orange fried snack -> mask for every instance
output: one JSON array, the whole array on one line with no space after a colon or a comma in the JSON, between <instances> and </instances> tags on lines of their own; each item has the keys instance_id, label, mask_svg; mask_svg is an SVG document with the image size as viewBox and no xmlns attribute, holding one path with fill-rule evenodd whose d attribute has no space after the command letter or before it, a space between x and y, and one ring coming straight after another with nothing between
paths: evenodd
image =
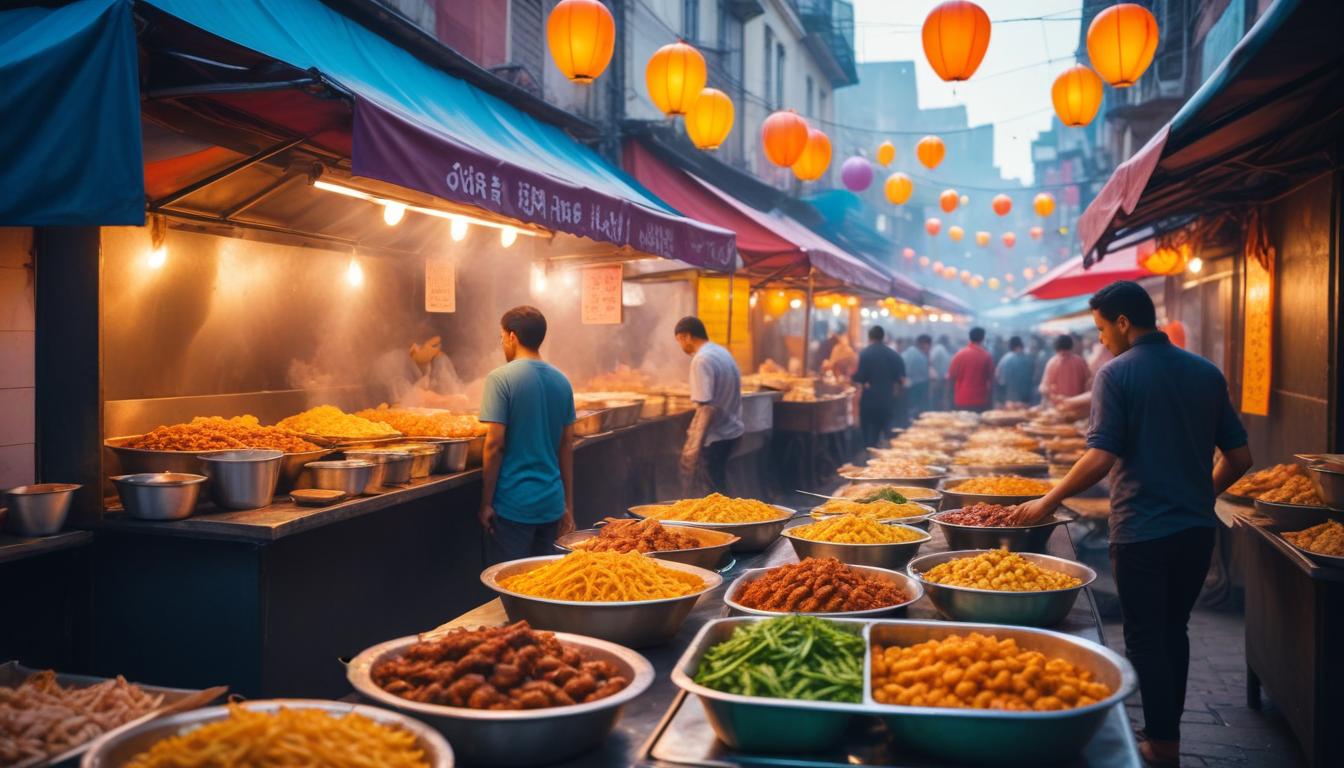
<instances>
[{"instance_id":1,"label":"orange fried snack","mask_svg":"<svg viewBox=\"0 0 1344 768\"><path fill-rule=\"evenodd\" d=\"M197 451L243 449L267 449L293 453L315 451L321 449L285 428L262 426L254 416L245 415L231 418L212 417L196 417L189 423L158 427L123 446L143 450L174 451Z\"/></svg>"},{"instance_id":2,"label":"orange fried snack","mask_svg":"<svg viewBox=\"0 0 1344 768\"><path fill-rule=\"evenodd\" d=\"M906 602L908 596L892 581L855 570L833 558L806 558L802 562L774 567L744 587L734 599L747 608L779 612L831 613L877 609Z\"/></svg>"},{"instance_id":3,"label":"orange fried snack","mask_svg":"<svg viewBox=\"0 0 1344 768\"><path fill-rule=\"evenodd\" d=\"M663 526L658 521L650 519L643 520L607 518L607 522L595 537L576 544L571 548L597 552L632 552L647 553L698 548L703 545L695 536Z\"/></svg>"}]
</instances>

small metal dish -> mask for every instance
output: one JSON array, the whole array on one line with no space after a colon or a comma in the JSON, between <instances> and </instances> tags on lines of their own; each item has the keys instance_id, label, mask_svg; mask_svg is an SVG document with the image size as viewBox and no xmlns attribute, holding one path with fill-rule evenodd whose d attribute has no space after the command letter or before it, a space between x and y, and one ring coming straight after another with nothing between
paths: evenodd
<instances>
[{"instance_id":1,"label":"small metal dish","mask_svg":"<svg viewBox=\"0 0 1344 768\"><path fill-rule=\"evenodd\" d=\"M203 472L210 480L209 487L211 498L217 506L225 509L240 510L261 508L270 504L275 494L279 478L281 462L285 454L276 450L243 449L207 453L200 456Z\"/></svg>"},{"instance_id":2,"label":"small metal dish","mask_svg":"<svg viewBox=\"0 0 1344 768\"><path fill-rule=\"evenodd\" d=\"M290 492L290 498L296 505L317 507L326 506L343 500L348 497L344 491L328 489L295 489Z\"/></svg>"},{"instance_id":3,"label":"small metal dish","mask_svg":"<svg viewBox=\"0 0 1344 768\"><path fill-rule=\"evenodd\" d=\"M420 437L406 438L405 443L426 443L440 446L440 452L433 466L431 472L439 474L452 474L464 471L467 467L470 451L474 438Z\"/></svg>"},{"instance_id":4,"label":"small metal dish","mask_svg":"<svg viewBox=\"0 0 1344 768\"><path fill-rule=\"evenodd\" d=\"M1344 509L1344 471L1334 469L1339 464L1331 464L1313 463L1307 467L1310 478L1317 494L1326 505L1336 509Z\"/></svg>"},{"instance_id":5,"label":"small metal dish","mask_svg":"<svg viewBox=\"0 0 1344 768\"><path fill-rule=\"evenodd\" d=\"M780 535L788 521L797 516L796 510L778 505L769 505L780 511L780 517L770 520L742 523L714 523L678 520L659 520L663 522L692 527L716 530L737 536L739 540L730 547L733 552L756 552L766 549ZM644 519L651 508L667 506L676 502L660 502L653 504L635 506L627 509L632 516Z\"/></svg>"},{"instance_id":6,"label":"small metal dish","mask_svg":"<svg viewBox=\"0 0 1344 768\"><path fill-rule=\"evenodd\" d=\"M133 518L153 520L177 520L189 517L195 509L201 487L208 479L200 474L162 472L113 476L109 478L114 484L126 515Z\"/></svg>"},{"instance_id":7,"label":"small metal dish","mask_svg":"<svg viewBox=\"0 0 1344 768\"><path fill-rule=\"evenodd\" d=\"M379 448L365 448L367 449L347 450L344 453L346 459L368 461L375 465L371 478L363 491L367 494L377 494L388 490L386 486L401 485L409 482L413 457L410 453Z\"/></svg>"},{"instance_id":8,"label":"small metal dish","mask_svg":"<svg viewBox=\"0 0 1344 768\"><path fill-rule=\"evenodd\" d=\"M894 484L871 481L853 481L848 485L836 491L834 495L846 498L859 498L858 492L853 490L856 486L873 485L891 485L896 491L905 495L908 501L927 505L936 510L941 509L944 501L944 494L939 489L922 486L898 486ZM912 495L908 492L922 492L922 495Z\"/></svg>"},{"instance_id":9,"label":"small metal dish","mask_svg":"<svg viewBox=\"0 0 1344 768\"><path fill-rule=\"evenodd\" d=\"M310 462L305 469L303 486L324 490L338 490L352 497L362 494L372 481L377 466L373 461L348 459Z\"/></svg>"},{"instance_id":10,"label":"small metal dish","mask_svg":"<svg viewBox=\"0 0 1344 768\"><path fill-rule=\"evenodd\" d=\"M814 557L820 558L831 557L850 565L894 570L905 567L924 544L932 539L927 532L908 525L895 525L891 527L914 531L922 537L908 542L865 544L856 544L814 541L794 535L791 528L782 534L790 543L799 558Z\"/></svg>"},{"instance_id":11,"label":"small metal dish","mask_svg":"<svg viewBox=\"0 0 1344 768\"><path fill-rule=\"evenodd\" d=\"M830 618L860 618L898 615L907 607L922 598L924 592L920 583L906 574L885 568L850 564L852 570L883 578L895 583L907 597L906 601L893 605L869 610L826 613L809 613L808 615ZM735 600L747 586L763 576L774 568L748 569L730 585L724 597L724 603L734 610L744 614L759 616L775 616L786 615L790 613L747 607Z\"/></svg>"},{"instance_id":12,"label":"small metal dish","mask_svg":"<svg viewBox=\"0 0 1344 768\"><path fill-rule=\"evenodd\" d=\"M410 473L410 479L423 479L429 476L437 463L441 450L438 444L430 442L401 442L387 445L387 449L405 452L411 454L412 458Z\"/></svg>"},{"instance_id":13,"label":"small metal dish","mask_svg":"<svg viewBox=\"0 0 1344 768\"><path fill-rule=\"evenodd\" d=\"M1051 520L1029 526L970 526L945 522L942 518L947 514L961 510L957 508L948 510L929 519L943 531L948 548L952 550L981 550L1005 548L1011 551L1046 554L1047 545L1055 527L1073 521L1071 517L1058 514Z\"/></svg>"},{"instance_id":14,"label":"small metal dish","mask_svg":"<svg viewBox=\"0 0 1344 768\"><path fill-rule=\"evenodd\" d=\"M67 517L75 491L82 487L78 484L60 483L40 483L12 488L8 491L9 511L6 521L6 530L19 536L30 537L49 536L60 532Z\"/></svg>"},{"instance_id":15,"label":"small metal dish","mask_svg":"<svg viewBox=\"0 0 1344 768\"><path fill-rule=\"evenodd\" d=\"M1023 592L989 590L938 584L926 580L922 575L938 564L959 558L972 557L991 550L961 550L927 554L916 558L907 565L908 573L921 582L928 596L940 611L954 621L977 622L1042 627L1055 625L1062 621L1072 608L1079 594L1095 580L1096 572L1079 562L1037 553L1018 553L1024 558L1043 568L1059 571L1079 579L1081 584L1067 589Z\"/></svg>"},{"instance_id":16,"label":"small metal dish","mask_svg":"<svg viewBox=\"0 0 1344 768\"><path fill-rule=\"evenodd\" d=\"M929 517L937 513L937 509L926 503L912 501L907 502L921 507L924 511L920 514L888 518L876 519L876 521L886 524L900 524L914 526L927 529ZM817 520L822 520L839 516L846 513L836 512L830 512L825 509L825 504L814 507L808 512L808 516Z\"/></svg>"},{"instance_id":17,"label":"small metal dish","mask_svg":"<svg viewBox=\"0 0 1344 768\"><path fill-rule=\"evenodd\" d=\"M701 542L701 546L694 548L651 552L645 554L657 559L683 563L713 571L720 571L731 562L731 546L739 540L737 536L726 532L704 528L663 523L664 527L695 537ZM600 529L595 528L572 532L556 539L556 547L566 552L574 551L578 545L599 535Z\"/></svg>"}]
</instances>

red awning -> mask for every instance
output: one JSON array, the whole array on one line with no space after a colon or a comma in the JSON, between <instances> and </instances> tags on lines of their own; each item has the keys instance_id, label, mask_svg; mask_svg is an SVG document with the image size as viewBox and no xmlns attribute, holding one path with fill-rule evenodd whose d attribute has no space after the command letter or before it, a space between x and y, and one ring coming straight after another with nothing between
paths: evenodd
<instances>
[{"instance_id":1,"label":"red awning","mask_svg":"<svg viewBox=\"0 0 1344 768\"><path fill-rule=\"evenodd\" d=\"M1149 270L1138 265L1139 248L1153 248L1151 241L1137 246L1124 248L1109 255L1103 260L1085 270L1081 254L1051 270L1024 290L1037 299L1058 299L1090 294L1114 282L1122 280L1135 280L1154 275Z\"/></svg>"}]
</instances>

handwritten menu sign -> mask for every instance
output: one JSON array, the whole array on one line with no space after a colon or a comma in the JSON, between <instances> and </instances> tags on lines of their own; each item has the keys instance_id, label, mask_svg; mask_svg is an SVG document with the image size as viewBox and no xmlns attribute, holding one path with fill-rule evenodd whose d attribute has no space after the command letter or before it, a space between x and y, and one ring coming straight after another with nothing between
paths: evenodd
<instances>
[{"instance_id":1,"label":"handwritten menu sign","mask_svg":"<svg viewBox=\"0 0 1344 768\"><path fill-rule=\"evenodd\" d=\"M443 258L430 258L425 260L425 312L452 313L456 311L455 286L455 263Z\"/></svg>"},{"instance_id":2,"label":"handwritten menu sign","mask_svg":"<svg viewBox=\"0 0 1344 768\"><path fill-rule=\"evenodd\" d=\"M622 312L622 295L623 289L622 266L618 264L587 267L582 270L581 297L581 323L586 325L605 324L621 324L623 319Z\"/></svg>"},{"instance_id":3,"label":"handwritten menu sign","mask_svg":"<svg viewBox=\"0 0 1344 768\"><path fill-rule=\"evenodd\" d=\"M1245 271L1243 350L1242 394L1241 409L1243 413L1267 416L1269 411L1272 377L1274 291L1274 262L1271 258L1264 267L1257 258L1246 258Z\"/></svg>"}]
</instances>

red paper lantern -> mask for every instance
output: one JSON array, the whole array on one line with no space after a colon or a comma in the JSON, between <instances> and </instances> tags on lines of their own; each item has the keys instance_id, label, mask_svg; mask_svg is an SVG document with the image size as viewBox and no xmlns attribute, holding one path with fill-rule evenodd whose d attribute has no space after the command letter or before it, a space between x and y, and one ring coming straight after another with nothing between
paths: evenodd
<instances>
[{"instance_id":1,"label":"red paper lantern","mask_svg":"<svg viewBox=\"0 0 1344 768\"><path fill-rule=\"evenodd\" d=\"M951 213L956 209L959 203L959 195L954 189L948 189L941 193L939 199L940 206L944 212Z\"/></svg>"},{"instance_id":2,"label":"red paper lantern","mask_svg":"<svg viewBox=\"0 0 1344 768\"><path fill-rule=\"evenodd\" d=\"M1034 226L1029 229L1029 236L1034 240L1040 240L1043 235L1043 228L1039 226Z\"/></svg>"},{"instance_id":3,"label":"red paper lantern","mask_svg":"<svg viewBox=\"0 0 1344 768\"><path fill-rule=\"evenodd\" d=\"M930 236L934 236L938 235L941 229L941 221L936 218L928 218L925 223L925 227L926 231Z\"/></svg>"},{"instance_id":4,"label":"red paper lantern","mask_svg":"<svg viewBox=\"0 0 1344 768\"><path fill-rule=\"evenodd\" d=\"M1005 232L1001 237L1002 242L1006 247L1011 248L1016 244L1016 237L1014 233L1010 232Z\"/></svg>"},{"instance_id":5,"label":"red paper lantern","mask_svg":"<svg viewBox=\"0 0 1344 768\"><path fill-rule=\"evenodd\" d=\"M913 248L905 247L902 252L902 254L905 259L910 260L914 258L916 254Z\"/></svg>"},{"instance_id":6,"label":"red paper lantern","mask_svg":"<svg viewBox=\"0 0 1344 768\"><path fill-rule=\"evenodd\" d=\"M1012 205L1012 201L1010 197L1005 194L999 194L994 197L991 204L993 211L1000 216L1005 216L1011 211Z\"/></svg>"}]
</instances>

